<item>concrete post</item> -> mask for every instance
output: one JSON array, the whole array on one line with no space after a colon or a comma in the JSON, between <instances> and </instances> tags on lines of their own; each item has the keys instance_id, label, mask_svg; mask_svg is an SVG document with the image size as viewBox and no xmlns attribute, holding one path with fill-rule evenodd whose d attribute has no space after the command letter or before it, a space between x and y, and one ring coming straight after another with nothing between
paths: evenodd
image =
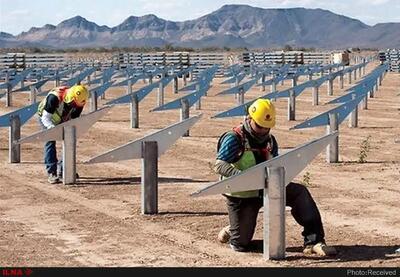
<instances>
[{"instance_id":1,"label":"concrete post","mask_svg":"<svg viewBox=\"0 0 400 277\"><path fill-rule=\"evenodd\" d=\"M156 141L143 141L142 144L142 157L141 192L141 213L145 215L146 214L158 214L158 146Z\"/></svg>"},{"instance_id":2,"label":"concrete post","mask_svg":"<svg viewBox=\"0 0 400 277\"><path fill-rule=\"evenodd\" d=\"M264 251L263 256L265 260L273 259L271 260L284 259L285 257L285 216L286 196L285 173L284 167L277 167L273 168L267 168L268 174L266 187L264 190L264 226L263 247Z\"/></svg>"},{"instance_id":3,"label":"concrete post","mask_svg":"<svg viewBox=\"0 0 400 277\"><path fill-rule=\"evenodd\" d=\"M352 71L348 72L348 83L351 84L352 84L352 72L350 72Z\"/></svg>"},{"instance_id":4,"label":"concrete post","mask_svg":"<svg viewBox=\"0 0 400 277\"><path fill-rule=\"evenodd\" d=\"M9 138L9 162L12 163L20 163L21 160L20 155L21 150L20 152L21 147L20 144L16 144L15 142L20 139L21 129L21 123L19 115L13 115L10 117Z\"/></svg>"},{"instance_id":5,"label":"concrete post","mask_svg":"<svg viewBox=\"0 0 400 277\"><path fill-rule=\"evenodd\" d=\"M327 146L327 152L326 150L327 158L327 163L336 163L338 162L339 150L339 136L337 136L333 142ZM330 134L338 130L338 115L335 113L330 113L329 116L329 124L327 127L327 134Z\"/></svg>"}]
</instances>

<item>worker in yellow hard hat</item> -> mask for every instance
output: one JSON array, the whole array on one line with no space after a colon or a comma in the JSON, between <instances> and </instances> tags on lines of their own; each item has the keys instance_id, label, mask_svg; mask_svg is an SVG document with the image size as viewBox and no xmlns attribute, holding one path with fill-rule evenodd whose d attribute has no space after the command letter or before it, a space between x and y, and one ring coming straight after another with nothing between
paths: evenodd
<instances>
[{"instance_id":1,"label":"worker in yellow hard hat","mask_svg":"<svg viewBox=\"0 0 400 277\"><path fill-rule=\"evenodd\" d=\"M260 98L253 102L248 109L248 115L243 123L220 136L218 143L216 161L213 168L216 173L220 175L222 179L232 176L274 157L278 156L278 144L275 138L271 133L271 129L275 127L276 121L276 109L270 100ZM254 234L258 212L263 205L263 190L250 190L224 194L226 200L229 217L229 224L220 231L217 237L221 243L229 243L233 250L241 252L249 251L251 247L251 241ZM300 184L292 182L286 186L286 205L290 206L293 217L304 229L302 233L304 240L304 254L310 254L314 253L324 256L336 254L335 248L326 245L324 238L324 231L319 211L310 193L306 187Z\"/></svg>"},{"instance_id":2,"label":"worker in yellow hard hat","mask_svg":"<svg viewBox=\"0 0 400 277\"><path fill-rule=\"evenodd\" d=\"M79 117L89 97L89 93L87 89L84 85L76 85L69 88L65 86L53 88L41 102L38 107L37 115L39 116L39 123L42 129L48 129L68 120ZM61 182L62 178L62 161L58 161L56 150L56 141L49 141L45 143L44 152L44 160L48 177L48 183L55 184Z\"/></svg>"}]
</instances>

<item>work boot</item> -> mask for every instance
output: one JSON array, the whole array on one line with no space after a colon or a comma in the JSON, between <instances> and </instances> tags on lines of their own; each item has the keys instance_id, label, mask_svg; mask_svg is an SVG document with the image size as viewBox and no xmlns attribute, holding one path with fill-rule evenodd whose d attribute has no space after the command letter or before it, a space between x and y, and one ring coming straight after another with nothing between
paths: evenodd
<instances>
[{"instance_id":1,"label":"work boot","mask_svg":"<svg viewBox=\"0 0 400 277\"><path fill-rule=\"evenodd\" d=\"M60 180L56 174L51 173L49 174L48 175L48 182L51 184L55 184L60 183Z\"/></svg>"},{"instance_id":2,"label":"work boot","mask_svg":"<svg viewBox=\"0 0 400 277\"><path fill-rule=\"evenodd\" d=\"M230 225L226 226L219 232L218 237L218 241L222 243L227 243L229 241L231 234L230 236L230 232L229 230L230 226L228 226Z\"/></svg>"},{"instance_id":3,"label":"work boot","mask_svg":"<svg viewBox=\"0 0 400 277\"><path fill-rule=\"evenodd\" d=\"M231 249L237 252L247 252L250 250L246 247L238 246L231 244L230 245Z\"/></svg>"},{"instance_id":4,"label":"work boot","mask_svg":"<svg viewBox=\"0 0 400 277\"><path fill-rule=\"evenodd\" d=\"M58 174L58 178L61 180L63 180L63 172L59 172ZM80 174L76 173L76 179L79 179L79 175Z\"/></svg>"},{"instance_id":5,"label":"work boot","mask_svg":"<svg viewBox=\"0 0 400 277\"><path fill-rule=\"evenodd\" d=\"M331 246L327 246L325 243L321 242L318 243L314 245L308 245L304 247L303 253L307 255L316 254L320 256L333 256L337 254L337 252L335 248Z\"/></svg>"}]
</instances>

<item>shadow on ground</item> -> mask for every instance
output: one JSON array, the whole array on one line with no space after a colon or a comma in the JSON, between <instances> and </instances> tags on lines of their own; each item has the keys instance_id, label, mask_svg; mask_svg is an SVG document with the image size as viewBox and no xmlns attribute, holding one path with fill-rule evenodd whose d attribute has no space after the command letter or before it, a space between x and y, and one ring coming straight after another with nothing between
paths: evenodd
<instances>
[{"instance_id":1,"label":"shadow on ground","mask_svg":"<svg viewBox=\"0 0 400 277\"><path fill-rule=\"evenodd\" d=\"M395 255L395 250L400 246L381 246L359 245L348 245L344 246L338 245L333 245L336 249L338 253L336 256L323 257L315 255L311 255L309 256L302 253L304 247L287 247L286 250L287 256L285 259L286 261L301 260L311 260L320 261L324 263L343 262L362 261L383 260L387 260L400 259L400 255ZM259 253L263 253L263 240L253 240L252 243L250 252Z\"/></svg>"}]
</instances>

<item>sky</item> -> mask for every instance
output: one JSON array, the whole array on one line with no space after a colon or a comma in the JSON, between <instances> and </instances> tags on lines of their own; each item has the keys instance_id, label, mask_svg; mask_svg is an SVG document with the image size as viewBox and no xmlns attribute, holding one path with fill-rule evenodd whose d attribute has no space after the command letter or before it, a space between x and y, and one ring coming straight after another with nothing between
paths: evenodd
<instances>
[{"instance_id":1,"label":"sky","mask_svg":"<svg viewBox=\"0 0 400 277\"><path fill-rule=\"evenodd\" d=\"M101 0L94 1L84 0L36 0L32 1L22 0L0 0L0 31L16 35L33 27L41 27L46 24L56 25L66 19L79 15L99 25L105 25L113 27L121 23L129 16L140 16L148 14L154 14L159 17L167 20L180 21L195 19L214 11L226 4L245 4L262 8L290 8L297 7L326 9L336 13L360 20L369 25L374 25L378 23L400 22L400 0L274 0L249 0L245 1L235 0L226 1L220 0L197 0L193 1L185 0Z\"/></svg>"}]
</instances>

